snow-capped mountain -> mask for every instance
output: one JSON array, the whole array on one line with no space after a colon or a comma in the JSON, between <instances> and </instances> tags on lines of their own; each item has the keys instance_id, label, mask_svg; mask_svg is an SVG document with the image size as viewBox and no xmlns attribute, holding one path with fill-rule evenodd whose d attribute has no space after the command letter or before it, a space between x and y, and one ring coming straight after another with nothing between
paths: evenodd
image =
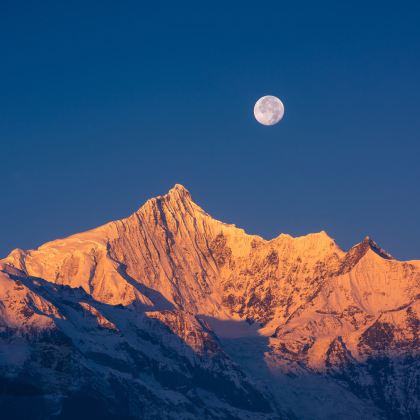
<instances>
[{"instance_id":1,"label":"snow-capped mountain","mask_svg":"<svg viewBox=\"0 0 420 420\"><path fill-rule=\"evenodd\" d=\"M0 262L0 411L10 418L99 418L193 419L197 418L268 419L414 419L420 417L419 299L420 295L420 261L399 262L368 237L345 253L324 231L296 238L283 234L269 241L214 219L191 200L190 192L177 184L168 194L151 199L132 215L89 231L45 244L35 250L15 250Z\"/></svg>"}]
</instances>

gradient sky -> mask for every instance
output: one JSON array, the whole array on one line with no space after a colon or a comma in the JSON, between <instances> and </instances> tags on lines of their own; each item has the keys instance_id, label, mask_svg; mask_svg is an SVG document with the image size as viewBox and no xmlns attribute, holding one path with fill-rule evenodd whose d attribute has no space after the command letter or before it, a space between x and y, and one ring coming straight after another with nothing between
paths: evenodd
<instances>
[{"instance_id":1,"label":"gradient sky","mask_svg":"<svg viewBox=\"0 0 420 420\"><path fill-rule=\"evenodd\" d=\"M420 258L420 1L266 1L156 2L134 1L49 1L37 2L4 0L0 4L0 258L16 247L28 248L129 215L148 198L164 193L177 182L189 188L195 201L215 217L271 239L282 232L298 235L325 229L345 249L369 235L396 257L406 259ZM285 119L275 127L265 127L255 122L252 112L255 100L266 94L279 95L286 107Z\"/></svg>"}]
</instances>

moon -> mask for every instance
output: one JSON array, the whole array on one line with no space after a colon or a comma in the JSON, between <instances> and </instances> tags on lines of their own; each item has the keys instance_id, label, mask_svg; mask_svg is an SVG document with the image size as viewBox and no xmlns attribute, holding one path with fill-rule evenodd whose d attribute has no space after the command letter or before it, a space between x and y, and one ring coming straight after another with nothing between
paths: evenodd
<instances>
[{"instance_id":1,"label":"moon","mask_svg":"<svg viewBox=\"0 0 420 420\"><path fill-rule=\"evenodd\" d=\"M254 115L257 121L262 125L271 126L276 124L283 118L284 114L284 106L281 100L277 97L270 95L259 98L254 107Z\"/></svg>"}]
</instances>

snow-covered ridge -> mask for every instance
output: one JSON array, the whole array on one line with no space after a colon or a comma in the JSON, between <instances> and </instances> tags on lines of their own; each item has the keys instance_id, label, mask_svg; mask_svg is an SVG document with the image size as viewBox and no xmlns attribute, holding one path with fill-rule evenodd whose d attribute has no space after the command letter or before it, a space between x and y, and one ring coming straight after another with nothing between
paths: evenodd
<instances>
[{"instance_id":1,"label":"snow-covered ridge","mask_svg":"<svg viewBox=\"0 0 420 420\"><path fill-rule=\"evenodd\" d=\"M247 234L244 230L214 219L193 201L187 189L177 183L167 194L150 199L131 216L70 237L49 242L34 250L15 250L0 262L0 326L11 333L0 339L0 364L8 375L25 367L35 345L33 337L54 331L65 341L69 339L76 346L70 350L85 353L85 369L94 369L99 360L114 360L114 345L133 348L126 357L134 358L144 350L123 336L140 335L148 343L156 342L156 330L164 342L175 343L164 350L166 363L148 373L155 387L156 401L161 401L165 386L158 380L182 360L188 360L192 377L197 366L224 383L221 373L223 369L237 389L237 394L223 397L212 388L204 392L212 400L214 416L229 412L241 418L270 418L291 411L299 418L353 417L359 413L368 413L366 419L390 415L413 416L420 411L418 395L409 384L419 380L419 330L420 261L399 262L368 237L345 253L325 231L298 237L282 234L271 240ZM19 364L11 365L6 347L24 335ZM106 337L103 347L75 344L79 339L86 343L93 327ZM105 369L126 379L123 364L115 361ZM251 393L259 399L244 406L234 402ZM180 403L185 393L172 389L172 397ZM201 385L194 384L196 395L204 404ZM103 393L111 392L99 377L97 381ZM329 400L331 404L311 410L321 400ZM173 401L167 404L168 414L176 405ZM340 413L337 405L334 395L340 395ZM376 360L386 360L386 364L378 367ZM150 354L141 356L153 364ZM37 363L31 365L31 372L37 372ZM139 324L132 316L143 319Z\"/></svg>"}]
</instances>

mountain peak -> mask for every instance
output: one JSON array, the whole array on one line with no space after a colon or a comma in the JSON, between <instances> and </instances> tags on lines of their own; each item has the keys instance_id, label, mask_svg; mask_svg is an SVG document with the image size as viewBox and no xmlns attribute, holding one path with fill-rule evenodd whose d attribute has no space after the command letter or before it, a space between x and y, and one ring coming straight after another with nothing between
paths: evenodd
<instances>
[{"instance_id":1,"label":"mountain peak","mask_svg":"<svg viewBox=\"0 0 420 420\"><path fill-rule=\"evenodd\" d=\"M359 249L363 249L365 252L369 249L375 252L376 254L385 259L393 259L393 256L386 251L382 248L373 240L368 236L366 236L363 240L363 241L356 245Z\"/></svg>"},{"instance_id":2,"label":"mountain peak","mask_svg":"<svg viewBox=\"0 0 420 420\"><path fill-rule=\"evenodd\" d=\"M192 201L191 195L190 193L183 185L179 184L175 184L166 194L157 196L157 197L151 199L154 200L168 200L183 201L187 200L188 201Z\"/></svg>"},{"instance_id":3,"label":"mountain peak","mask_svg":"<svg viewBox=\"0 0 420 420\"><path fill-rule=\"evenodd\" d=\"M165 195L157 197L158 200L162 200L166 202L171 202L175 203L182 204L183 206L191 204L193 201L190 193L183 185L179 184L175 184Z\"/></svg>"},{"instance_id":4,"label":"mountain peak","mask_svg":"<svg viewBox=\"0 0 420 420\"><path fill-rule=\"evenodd\" d=\"M34 251L15 250L0 263L0 324L7 334L0 334L1 364L0 383L14 388L32 386L44 395L61 395L53 403L38 405L55 411L37 417L50 418L57 409L69 417L60 404L80 398L73 390L90 382L95 386L83 393L93 396L92 407L100 400L118 402L108 417L122 412L135 419L140 405L154 410L140 413L146 418L204 417L197 407L205 407L211 418L301 418L382 418L383 399L376 400L376 389L384 389L392 407L404 407L409 398L416 403L416 389L409 384L418 383L417 327L419 322L417 301L420 261L408 265L395 260L368 236L347 252L342 251L325 231L295 237L283 234L269 241L214 219L192 201L189 190L177 183L167 193L148 200L135 214L83 233L45 244ZM275 408L284 406L291 415L272 414L257 399L259 390ZM45 365L42 351L52 346L55 350ZM417 412L402 411L398 418L418 418ZM137 378L126 375L133 369L143 377L140 387ZM377 402L378 416L365 413ZM309 375L317 375L317 386L307 382ZM337 412L335 407L345 403L349 410ZM188 393L179 388L178 383L188 383ZM214 407L223 407L230 411L217 412ZM253 375L262 366L264 375ZM332 407L326 411L325 404L329 399ZM370 398L370 383L376 386ZM118 387L108 380L112 376ZM20 403L13 401L12 410ZM125 401L139 401L132 405Z\"/></svg>"},{"instance_id":5,"label":"mountain peak","mask_svg":"<svg viewBox=\"0 0 420 420\"><path fill-rule=\"evenodd\" d=\"M355 245L348 251L347 256L358 256L358 260L363 256L370 250L372 251L381 257L385 259L393 259L392 255L390 254L382 248L373 240L367 235L361 242Z\"/></svg>"},{"instance_id":6,"label":"mountain peak","mask_svg":"<svg viewBox=\"0 0 420 420\"><path fill-rule=\"evenodd\" d=\"M190 198L191 196L190 192L182 185L180 184L175 184L169 191L167 195L179 194L182 195L188 195Z\"/></svg>"},{"instance_id":7,"label":"mountain peak","mask_svg":"<svg viewBox=\"0 0 420 420\"><path fill-rule=\"evenodd\" d=\"M341 270L342 272L346 272L350 270L370 251L371 251L380 257L388 260L393 259L392 255L387 252L383 249L374 241L367 235L361 242L353 246L347 253L343 262Z\"/></svg>"},{"instance_id":8,"label":"mountain peak","mask_svg":"<svg viewBox=\"0 0 420 420\"><path fill-rule=\"evenodd\" d=\"M157 203L167 203L172 202L185 203L192 202L192 198L190 193L183 185L179 184L175 184L166 194L156 196L148 200L144 205L140 207L138 211L140 211L144 208L148 208L148 206L153 205Z\"/></svg>"}]
</instances>

